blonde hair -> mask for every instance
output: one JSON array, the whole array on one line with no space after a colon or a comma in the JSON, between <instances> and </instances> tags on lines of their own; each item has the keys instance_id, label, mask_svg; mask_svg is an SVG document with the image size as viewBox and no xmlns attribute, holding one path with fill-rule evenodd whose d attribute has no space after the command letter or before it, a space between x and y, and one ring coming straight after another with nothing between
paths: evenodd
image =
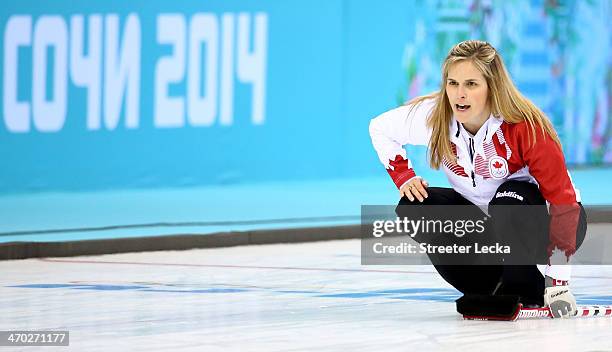
<instances>
[{"instance_id":1,"label":"blonde hair","mask_svg":"<svg viewBox=\"0 0 612 352\"><path fill-rule=\"evenodd\" d=\"M428 127L432 129L432 136L428 147L430 159L430 164L434 169L439 169L440 165L445 159L452 163L456 163L456 158L452 152L450 140L450 124L452 120L453 112L446 93L446 87L449 69L453 64L464 61L470 61L485 78L488 86L488 101L493 115L500 117L507 123L516 123L527 121L531 130L530 141L532 145L535 141L536 125L543 133L547 133L560 147L560 141L551 123L541 110L528 99L520 93L513 83L506 69L501 57L493 47L487 42L475 40L469 40L458 43L451 49L442 66L442 80L440 90L431 94L415 98L407 103L415 106L425 100L433 98L437 101L427 121Z\"/></svg>"}]
</instances>

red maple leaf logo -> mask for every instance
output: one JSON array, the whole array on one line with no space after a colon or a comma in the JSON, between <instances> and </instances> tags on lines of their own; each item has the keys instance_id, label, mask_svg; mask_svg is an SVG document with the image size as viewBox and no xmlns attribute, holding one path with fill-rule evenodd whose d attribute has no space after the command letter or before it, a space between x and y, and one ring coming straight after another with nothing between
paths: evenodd
<instances>
[{"instance_id":1,"label":"red maple leaf logo","mask_svg":"<svg viewBox=\"0 0 612 352\"><path fill-rule=\"evenodd\" d=\"M504 165L498 161L495 161L493 164L493 166L497 169L501 168Z\"/></svg>"}]
</instances>

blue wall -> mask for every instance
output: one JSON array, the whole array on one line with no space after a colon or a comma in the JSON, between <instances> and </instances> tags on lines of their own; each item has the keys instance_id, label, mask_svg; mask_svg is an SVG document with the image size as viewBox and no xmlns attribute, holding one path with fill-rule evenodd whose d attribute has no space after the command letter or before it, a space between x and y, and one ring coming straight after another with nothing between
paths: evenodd
<instances>
[{"instance_id":1,"label":"blue wall","mask_svg":"<svg viewBox=\"0 0 612 352\"><path fill-rule=\"evenodd\" d=\"M368 120L413 95L427 93L438 86L439 65L451 45L464 38L488 39L501 51L519 87L549 114L563 139L569 163L586 164L610 163L610 92L611 88L609 2L567 2L563 7L547 8L538 1L508 1L490 8L459 1L439 6L438 1L361 1L357 0L281 1L115 1L24 1L6 3L0 11L3 44L0 48L2 92L0 134L0 191L4 193L44 190L75 190L196 185L355 177L379 174L383 171L371 147L367 131ZM89 55L90 43L100 60L88 67L71 57ZM426 167L422 151L416 165ZM240 45L240 34L247 39Z\"/></svg>"}]
</instances>

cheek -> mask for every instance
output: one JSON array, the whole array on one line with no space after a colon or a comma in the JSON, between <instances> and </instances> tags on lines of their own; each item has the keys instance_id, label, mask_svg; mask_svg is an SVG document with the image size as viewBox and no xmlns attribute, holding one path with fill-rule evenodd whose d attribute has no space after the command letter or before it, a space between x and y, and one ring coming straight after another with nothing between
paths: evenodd
<instances>
[{"instance_id":1,"label":"cheek","mask_svg":"<svg viewBox=\"0 0 612 352\"><path fill-rule=\"evenodd\" d=\"M487 89L483 89L478 92L478 101L479 105L483 106L487 104L488 91Z\"/></svg>"}]
</instances>

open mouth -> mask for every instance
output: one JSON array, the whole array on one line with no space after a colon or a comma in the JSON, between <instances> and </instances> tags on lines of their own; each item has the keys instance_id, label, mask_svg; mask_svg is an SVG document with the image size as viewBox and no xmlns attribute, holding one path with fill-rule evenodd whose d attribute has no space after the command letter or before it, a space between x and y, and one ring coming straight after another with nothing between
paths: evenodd
<instances>
[{"instance_id":1,"label":"open mouth","mask_svg":"<svg viewBox=\"0 0 612 352\"><path fill-rule=\"evenodd\" d=\"M457 104L455 105L457 109L457 110L462 112L467 111L470 107L470 105L465 105Z\"/></svg>"}]
</instances>

